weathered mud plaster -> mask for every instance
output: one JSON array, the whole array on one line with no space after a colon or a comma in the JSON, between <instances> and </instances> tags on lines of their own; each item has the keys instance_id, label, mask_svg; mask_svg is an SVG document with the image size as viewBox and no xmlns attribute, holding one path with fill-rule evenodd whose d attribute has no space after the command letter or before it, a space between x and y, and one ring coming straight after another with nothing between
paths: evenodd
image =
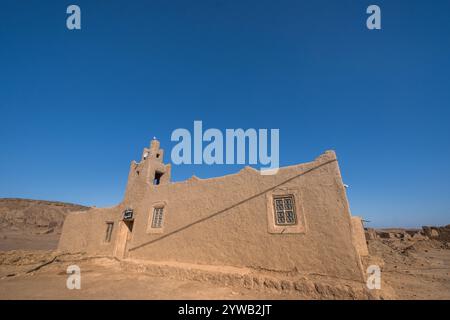
<instances>
[{"instance_id":1,"label":"weathered mud plaster","mask_svg":"<svg viewBox=\"0 0 450 320\"><path fill-rule=\"evenodd\" d=\"M209 179L192 178L182 182L170 183L170 165L162 163L164 154L157 140L152 140L150 148L144 149L140 162L131 162L125 197L119 205L109 208L94 208L86 212L70 213L65 220L59 246L60 250L73 251L115 256L119 258L141 259L155 261L169 261L211 265L244 267L279 272L331 277L359 281L363 280L360 256L362 242L356 243L361 229L356 236L335 153L331 150L326 152L312 162L281 168L276 175L264 176L254 169L247 167L235 174ZM273 202L274 196L290 195L294 197L297 220L295 225L284 226L276 225ZM153 228L155 208L163 208L161 228ZM124 209L133 209L133 221L123 221ZM114 222L110 241L106 243L107 222ZM155 175L158 180L160 184L154 185Z\"/></svg>"},{"instance_id":2,"label":"weathered mud plaster","mask_svg":"<svg viewBox=\"0 0 450 320\"><path fill-rule=\"evenodd\" d=\"M356 249L360 256L367 256L369 255L368 248L366 240L365 233L361 217L353 216L352 217L353 239Z\"/></svg>"}]
</instances>

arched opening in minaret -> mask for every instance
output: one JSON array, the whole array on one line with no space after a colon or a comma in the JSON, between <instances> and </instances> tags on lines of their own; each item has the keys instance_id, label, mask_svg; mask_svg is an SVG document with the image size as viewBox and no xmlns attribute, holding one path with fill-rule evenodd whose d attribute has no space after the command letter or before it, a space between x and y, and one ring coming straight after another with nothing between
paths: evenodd
<instances>
[{"instance_id":1,"label":"arched opening in minaret","mask_svg":"<svg viewBox=\"0 0 450 320\"><path fill-rule=\"evenodd\" d=\"M158 171L155 171L155 173L153 181L153 185L158 185L160 184L160 180L163 175L163 173Z\"/></svg>"}]
</instances>

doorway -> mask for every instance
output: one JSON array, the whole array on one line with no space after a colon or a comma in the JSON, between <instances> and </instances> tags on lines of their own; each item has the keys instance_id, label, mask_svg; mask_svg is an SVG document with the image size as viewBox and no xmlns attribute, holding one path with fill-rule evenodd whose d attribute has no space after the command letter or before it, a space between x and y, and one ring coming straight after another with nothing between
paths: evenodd
<instances>
[{"instance_id":1,"label":"doorway","mask_svg":"<svg viewBox=\"0 0 450 320\"><path fill-rule=\"evenodd\" d=\"M117 238L114 250L114 256L119 259L123 259L126 258L127 252L127 245L131 239L133 226L134 222L133 220L129 221L120 221L119 226L119 228Z\"/></svg>"}]
</instances>

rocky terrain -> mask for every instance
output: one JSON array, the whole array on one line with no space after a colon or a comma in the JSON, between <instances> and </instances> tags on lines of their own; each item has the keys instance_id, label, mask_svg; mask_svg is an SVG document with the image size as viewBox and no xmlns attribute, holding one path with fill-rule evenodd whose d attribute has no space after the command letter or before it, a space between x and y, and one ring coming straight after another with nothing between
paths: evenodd
<instances>
[{"instance_id":1,"label":"rocky terrain","mask_svg":"<svg viewBox=\"0 0 450 320\"><path fill-rule=\"evenodd\" d=\"M0 251L19 249L48 250L56 248L64 219L69 212L86 210L90 207L67 203L47 201L22 199L16 199L6 198L0 200Z\"/></svg>"},{"instance_id":2,"label":"rocky terrain","mask_svg":"<svg viewBox=\"0 0 450 320\"><path fill-rule=\"evenodd\" d=\"M450 299L450 243L447 238L450 230L450 225L443 227L426 227L414 230L402 229L387 229L381 230L367 229L366 235L370 257L363 258L365 266L375 264L381 266L382 276L382 284L385 290L392 294L395 299Z\"/></svg>"}]
</instances>

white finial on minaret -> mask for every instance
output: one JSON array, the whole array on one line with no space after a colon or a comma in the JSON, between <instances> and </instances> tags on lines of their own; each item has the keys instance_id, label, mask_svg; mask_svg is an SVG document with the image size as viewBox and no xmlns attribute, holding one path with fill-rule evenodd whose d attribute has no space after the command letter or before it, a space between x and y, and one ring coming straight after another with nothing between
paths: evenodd
<instances>
[{"instance_id":1,"label":"white finial on minaret","mask_svg":"<svg viewBox=\"0 0 450 320\"><path fill-rule=\"evenodd\" d=\"M157 140L155 136L153 136L153 140Z\"/></svg>"}]
</instances>

